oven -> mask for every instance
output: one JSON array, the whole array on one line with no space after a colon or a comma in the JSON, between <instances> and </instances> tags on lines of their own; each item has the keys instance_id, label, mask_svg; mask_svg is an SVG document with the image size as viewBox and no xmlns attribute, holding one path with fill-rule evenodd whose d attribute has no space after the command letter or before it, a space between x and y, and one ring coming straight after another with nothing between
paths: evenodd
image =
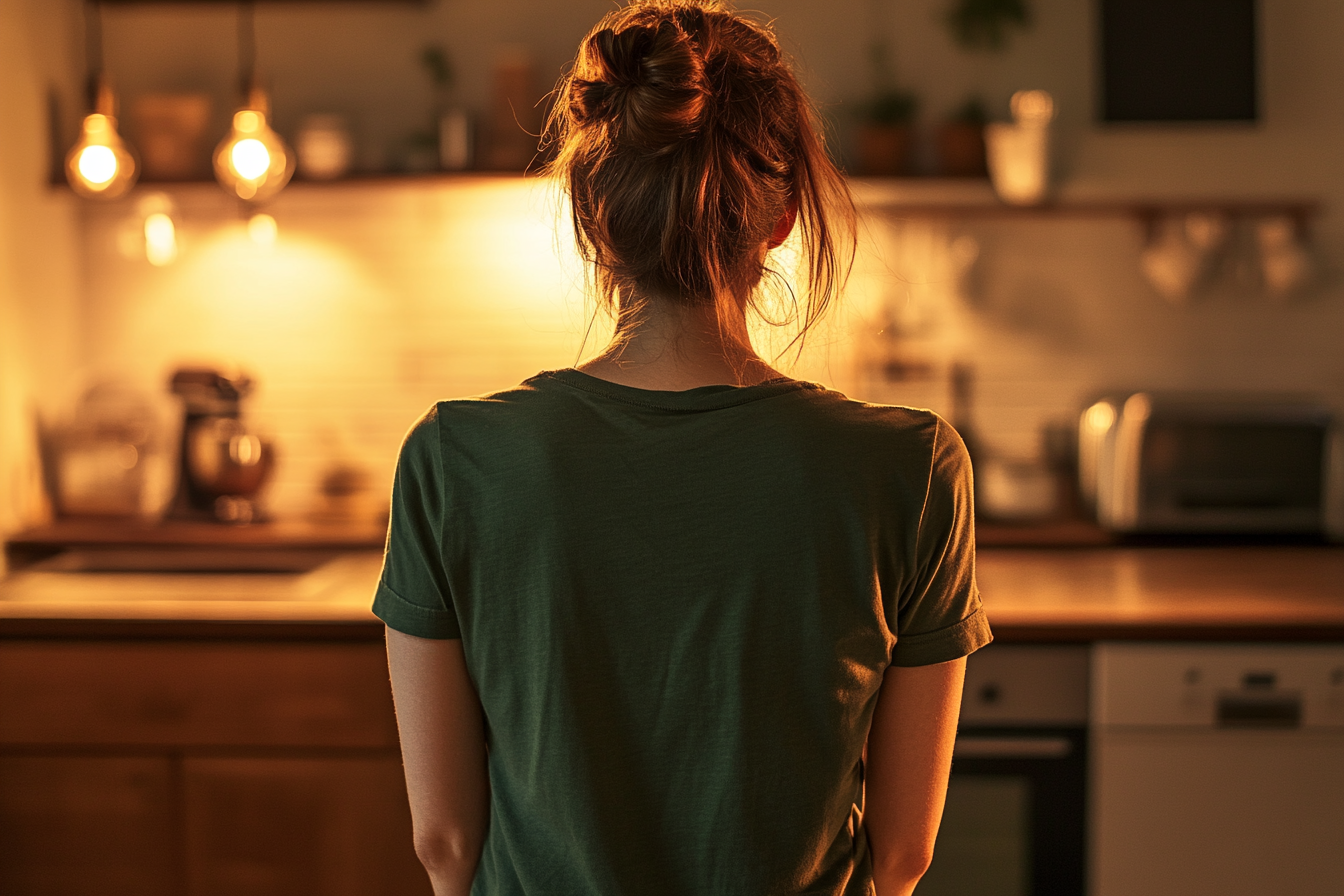
<instances>
[{"instance_id":1,"label":"oven","mask_svg":"<svg viewBox=\"0 0 1344 896\"><path fill-rule=\"evenodd\" d=\"M946 806L931 868L917 888L917 896L1083 896L1087 875L1087 790L1089 649L1085 646L1007 645L993 644L970 657Z\"/></svg>"}]
</instances>

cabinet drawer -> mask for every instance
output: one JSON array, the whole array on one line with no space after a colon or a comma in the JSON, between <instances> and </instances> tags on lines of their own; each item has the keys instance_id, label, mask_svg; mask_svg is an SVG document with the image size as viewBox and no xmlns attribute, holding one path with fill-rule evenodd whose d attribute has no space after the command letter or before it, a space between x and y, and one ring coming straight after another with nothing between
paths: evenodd
<instances>
[{"instance_id":1,"label":"cabinet drawer","mask_svg":"<svg viewBox=\"0 0 1344 896\"><path fill-rule=\"evenodd\" d=\"M384 648L380 645L253 644L24 642L0 644L0 744L180 746L278 746L395 747L397 738Z\"/></svg>"}]
</instances>

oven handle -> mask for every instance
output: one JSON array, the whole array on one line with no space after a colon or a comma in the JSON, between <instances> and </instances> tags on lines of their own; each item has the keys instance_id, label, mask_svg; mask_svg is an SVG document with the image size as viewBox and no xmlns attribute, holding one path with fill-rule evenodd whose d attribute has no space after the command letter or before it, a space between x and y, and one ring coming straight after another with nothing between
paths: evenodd
<instances>
[{"instance_id":1,"label":"oven handle","mask_svg":"<svg viewBox=\"0 0 1344 896\"><path fill-rule=\"evenodd\" d=\"M1073 743L1066 737L1032 736L992 736L958 735L954 747L954 758L1015 759L1060 759L1069 756L1073 750Z\"/></svg>"}]
</instances>

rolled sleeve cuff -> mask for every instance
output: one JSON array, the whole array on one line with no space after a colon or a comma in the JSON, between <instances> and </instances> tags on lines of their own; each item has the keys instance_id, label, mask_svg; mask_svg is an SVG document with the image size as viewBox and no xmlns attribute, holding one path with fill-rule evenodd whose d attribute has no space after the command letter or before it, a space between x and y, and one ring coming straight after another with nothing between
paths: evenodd
<instances>
[{"instance_id":1,"label":"rolled sleeve cuff","mask_svg":"<svg viewBox=\"0 0 1344 896\"><path fill-rule=\"evenodd\" d=\"M444 640L461 638L461 631L455 615L452 611L428 608L408 601L391 588L385 581L379 580L371 611L389 627L401 633L423 638Z\"/></svg>"},{"instance_id":2,"label":"rolled sleeve cuff","mask_svg":"<svg viewBox=\"0 0 1344 896\"><path fill-rule=\"evenodd\" d=\"M914 634L898 634L896 644L893 650L891 664L896 666L907 667L930 665L951 661L969 655L992 641L993 637L984 611L977 598L975 611L954 625L930 632Z\"/></svg>"}]
</instances>

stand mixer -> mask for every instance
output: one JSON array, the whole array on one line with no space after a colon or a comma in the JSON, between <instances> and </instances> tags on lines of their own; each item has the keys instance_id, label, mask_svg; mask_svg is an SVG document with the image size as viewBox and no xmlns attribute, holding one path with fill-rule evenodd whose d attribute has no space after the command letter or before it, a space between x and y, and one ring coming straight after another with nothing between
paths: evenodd
<instances>
[{"instance_id":1,"label":"stand mixer","mask_svg":"<svg viewBox=\"0 0 1344 896\"><path fill-rule=\"evenodd\" d=\"M263 517L255 498L274 468L274 446L246 428L241 419L241 402L251 390L252 382L246 375L203 368L183 368L172 374L171 391L183 398L184 414L179 455L179 484L167 516L176 519L205 520L241 524L259 521Z\"/></svg>"}]
</instances>

